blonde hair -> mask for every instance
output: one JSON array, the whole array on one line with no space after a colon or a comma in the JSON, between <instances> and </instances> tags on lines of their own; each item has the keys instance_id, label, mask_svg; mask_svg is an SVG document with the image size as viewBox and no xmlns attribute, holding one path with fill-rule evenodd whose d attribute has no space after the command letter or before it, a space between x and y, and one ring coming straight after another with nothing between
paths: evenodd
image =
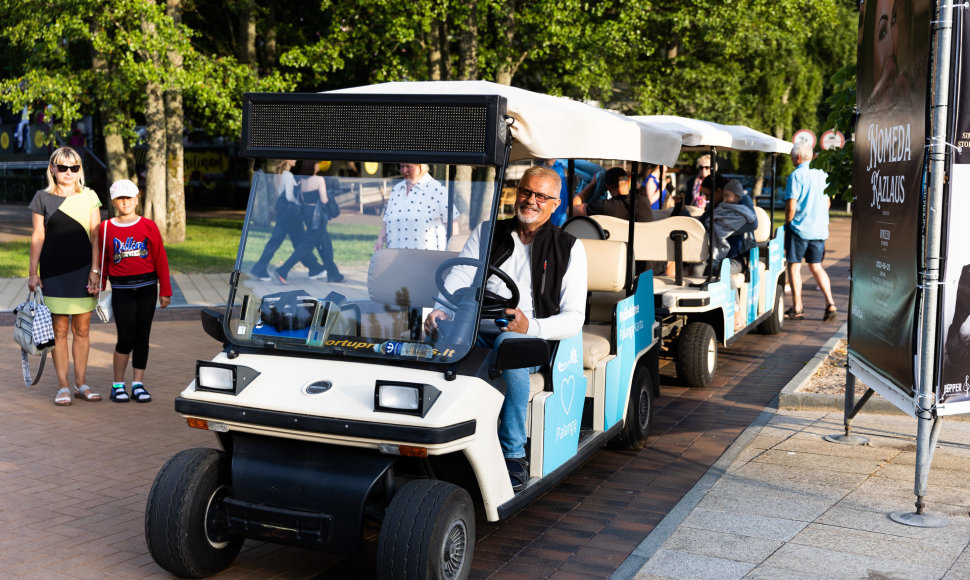
<instances>
[{"instance_id":1,"label":"blonde hair","mask_svg":"<svg viewBox=\"0 0 970 580\"><path fill-rule=\"evenodd\" d=\"M59 164L72 165L76 164L82 167L78 173L78 178L75 183L75 192L81 192L84 186L84 170L82 161L80 155L71 147L66 146L56 149L52 154L47 169L46 174L48 185L45 189L48 193L54 193L58 186L55 176L53 174L53 166Z\"/></svg>"},{"instance_id":2,"label":"blonde hair","mask_svg":"<svg viewBox=\"0 0 970 580\"><path fill-rule=\"evenodd\" d=\"M561 178L557 172L541 165L536 165L528 168L523 174L520 183L527 178L535 176L541 178L552 179L555 184L556 197L558 200L561 189L562 183Z\"/></svg>"}]
</instances>

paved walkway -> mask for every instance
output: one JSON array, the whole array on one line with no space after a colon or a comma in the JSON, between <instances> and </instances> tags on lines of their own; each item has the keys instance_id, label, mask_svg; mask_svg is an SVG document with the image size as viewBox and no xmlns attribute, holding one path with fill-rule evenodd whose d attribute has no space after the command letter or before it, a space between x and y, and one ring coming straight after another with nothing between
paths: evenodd
<instances>
[{"instance_id":1,"label":"paved walkway","mask_svg":"<svg viewBox=\"0 0 970 580\"><path fill-rule=\"evenodd\" d=\"M770 402L840 327L820 322L822 302L810 281L806 286L806 322L789 324L781 335L746 337L725 351L715 385L708 389L684 389L666 377L655 430L648 447L638 454L604 451L541 499L501 525L480 523L475 577L634 578L957 578L970 576L968 501L964 488L970 472L970 422L947 421L930 477L929 510L950 517L950 525L941 529L907 528L888 519L888 511L912 511L915 420L901 415L861 415L855 422L856 431L871 438L870 446L850 447L820 441L820 435L841 432L841 413L773 411ZM146 379L156 401L148 405L76 402L69 408L57 408L51 402L57 384L51 367L36 388L20 384L19 358L11 346L0 360L0 481L0 568L4 577L59 578L167 578L148 556L143 536L144 503L156 472L169 457L187 447L217 445L212 434L191 429L172 410L172 400L192 378L195 358L207 358L220 347L200 331L195 307L162 310L153 330L151 362ZM236 563L220 578L365 578L372 569L373 549L348 562L313 552L248 541ZM114 326L94 323L88 381L104 392L109 380ZM227 276L175 277L185 304L223 304ZM832 229L840 245L829 259L843 324L847 287L848 226L846 221ZM24 281L2 280L0 294L8 287ZM15 301L24 290L11 289Z\"/></svg>"}]
</instances>

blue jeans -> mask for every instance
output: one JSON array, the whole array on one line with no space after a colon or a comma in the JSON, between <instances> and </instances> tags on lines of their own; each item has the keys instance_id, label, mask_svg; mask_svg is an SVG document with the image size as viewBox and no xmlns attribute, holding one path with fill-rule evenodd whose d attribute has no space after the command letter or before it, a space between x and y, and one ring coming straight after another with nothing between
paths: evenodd
<instances>
[{"instance_id":1,"label":"blue jeans","mask_svg":"<svg viewBox=\"0 0 970 580\"><path fill-rule=\"evenodd\" d=\"M507 386L504 402L500 412L500 423L498 433L499 441L505 458L522 458L526 457L525 446L527 441L526 424L527 408L529 399L530 385L529 375L538 371L540 367L530 367L503 370L503 377ZM527 338L524 334L505 332L498 335L491 335L479 334L477 345L496 349L504 340L513 340L517 338Z\"/></svg>"}]
</instances>

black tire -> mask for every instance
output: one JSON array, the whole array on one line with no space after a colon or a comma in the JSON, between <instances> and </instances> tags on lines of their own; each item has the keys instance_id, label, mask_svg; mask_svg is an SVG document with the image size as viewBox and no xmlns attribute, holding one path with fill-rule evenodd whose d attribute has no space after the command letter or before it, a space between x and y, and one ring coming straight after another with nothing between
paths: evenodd
<instances>
[{"instance_id":1,"label":"black tire","mask_svg":"<svg viewBox=\"0 0 970 580\"><path fill-rule=\"evenodd\" d=\"M158 473L149 493L145 521L145 535L150 554L158 565L176 576L196 578L210 576L227 568L239 553L244 540L242 536L225 533L226 522L220 520L218 512L212 509L230 492L230 459L224 452L207 448L197 448L183 451L171 458Z\"/></svg>"},{"instance_id":2,"label":"black tire","mask_svg":"<svg viewBox=\"0 0 970 580\"><path fill-rule=\"evenodd\" d=\"M712 382L717 365L717 355L718 347L716 334L714 330L709 324L701 322L692 322L686 326L677 341L676 368L678 378L688 387L707 387Z\"/></svg>"},{"instance_id":3,"label":"black tire","mask_svg":"<svg viewBox=\"0 0 970 580\"><path fill-rule=\"evenodd\" d=\"M420 580L428 579L439 580L466 579L470 572L475 544L475 516L471 498L465 490L450 483L434 480L416 480L406 484L394 495L386 511L378 542L376 575L378 579Z\"/></svg>"},{"instance_id":4,"label":"black tire","mask_svg":"<svg viewBox=\"0 0 970 580\"><path fill-rule=\"evenodd\" d=\"M758 328L761 333L769 335L776 334L782 330L784 322L783 300L784 292L784 285L778 285L776 289L773 309L770 316L761 323Z\"/></svg>"},{"instance_id":5,"label":"black tire","mask_svg":"<svg viewBox=\"0 0 970 580\"><path fill-rule=\"evenodd\" d=\"M645 365L638 365L634 373L631 388L631 396L627 409L625 422L621 430L608 444L611 449L640 450L645 446L652 425L653 405L653 388L650 369Z\"/></svg>"}]
</instances>

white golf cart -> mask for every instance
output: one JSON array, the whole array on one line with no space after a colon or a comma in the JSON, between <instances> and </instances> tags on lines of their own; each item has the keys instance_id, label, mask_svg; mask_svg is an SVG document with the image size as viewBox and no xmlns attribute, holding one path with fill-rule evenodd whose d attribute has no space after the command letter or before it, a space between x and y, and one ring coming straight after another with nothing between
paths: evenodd
<instances>
[{"instance_id":1,"label":"white golf cart","mask_svg":"<svg viewBox=\"0 0 970 580\"><path fill-rule=\"evenodd\" d=\"M637 261L673 261L676 266L676 276L654 278L656 312L661 323L664 351L673 357L678 378L689 387L705 387L712 382L716 370L719 345L727 346L754 328L768 334L780 333L784 320L784 232L781 226L772 234L773 208L771 214L754 205L759 224L754 234L757 246L750 250L743 273L731 275L729 260L723 260L717 274L700 277L685 275L685 266L706 262L710 271L713 231L706 229L698 218L704 215L695 211L690 216L671 216L651 222L636 224L633 250ZM647 126L673 131L681 136L683 150L708 150L716 161L718 150L758 151L770 154L789 154L792 144L743 126L732 126L672 116L641 116L632 118ZM631 233L628 221L605 216L593 216L610 240L628 241Z\"/></svg>"},{"instance_id":2,"label":"white golf cart","mask_svg":"<svg viewBox=\"0 0 970 580\"><path fill-rule=\"evenodd\" d=\"M203 311L203 328L224 346L213 359L196 362L196 379L176 398L175 408L192 427L214 431L222 449L190 449L177 454L160 470L149 495L145 536L154 561L175 575L197 577L219 573L235 559L245 537L337 553L356 551L366 531L378 531L376 574L382 578L467 578L475 545L475 503L489 522L505 518L541 495L606 444L637 450L646 443L658 381L659 328L650 273L632 278L632 258L622 240L581 240L588 257L589 314L582 333L555 344L536 339L507 340L497 352L476 345L477 332L518 301L518 289L488 260L504 169L509 160L541 157L622 159L672 164L680 151L678 136L584 104L484 82L391 83L322 94L250 94L245 97L242 143L247 157L427 163L447 191L447 248L431 249L374 248L380 223L343 226L340 218L328 225L344 280L330 282L297 267L289 271L286 286L249 275L273 229L252 219L254 193L284 180L281 176L256 172L225 314ZM522 491L513 492L496 433L504 392L503 369L542 366L533 376L527 428L530 480ZM422 320L436 303L446 303L456 314L437 339L423 335ZM472 286L450 293L442 282L454 266L474 269ZM481 227L481 255L460 254L464 236ZM486 292L487 278L505 279L507 288ZM339 179L326 184L332 194L347 189ZM281 251L271 262L277 264L289 255Z\"/></svg>"}]
</instances>

